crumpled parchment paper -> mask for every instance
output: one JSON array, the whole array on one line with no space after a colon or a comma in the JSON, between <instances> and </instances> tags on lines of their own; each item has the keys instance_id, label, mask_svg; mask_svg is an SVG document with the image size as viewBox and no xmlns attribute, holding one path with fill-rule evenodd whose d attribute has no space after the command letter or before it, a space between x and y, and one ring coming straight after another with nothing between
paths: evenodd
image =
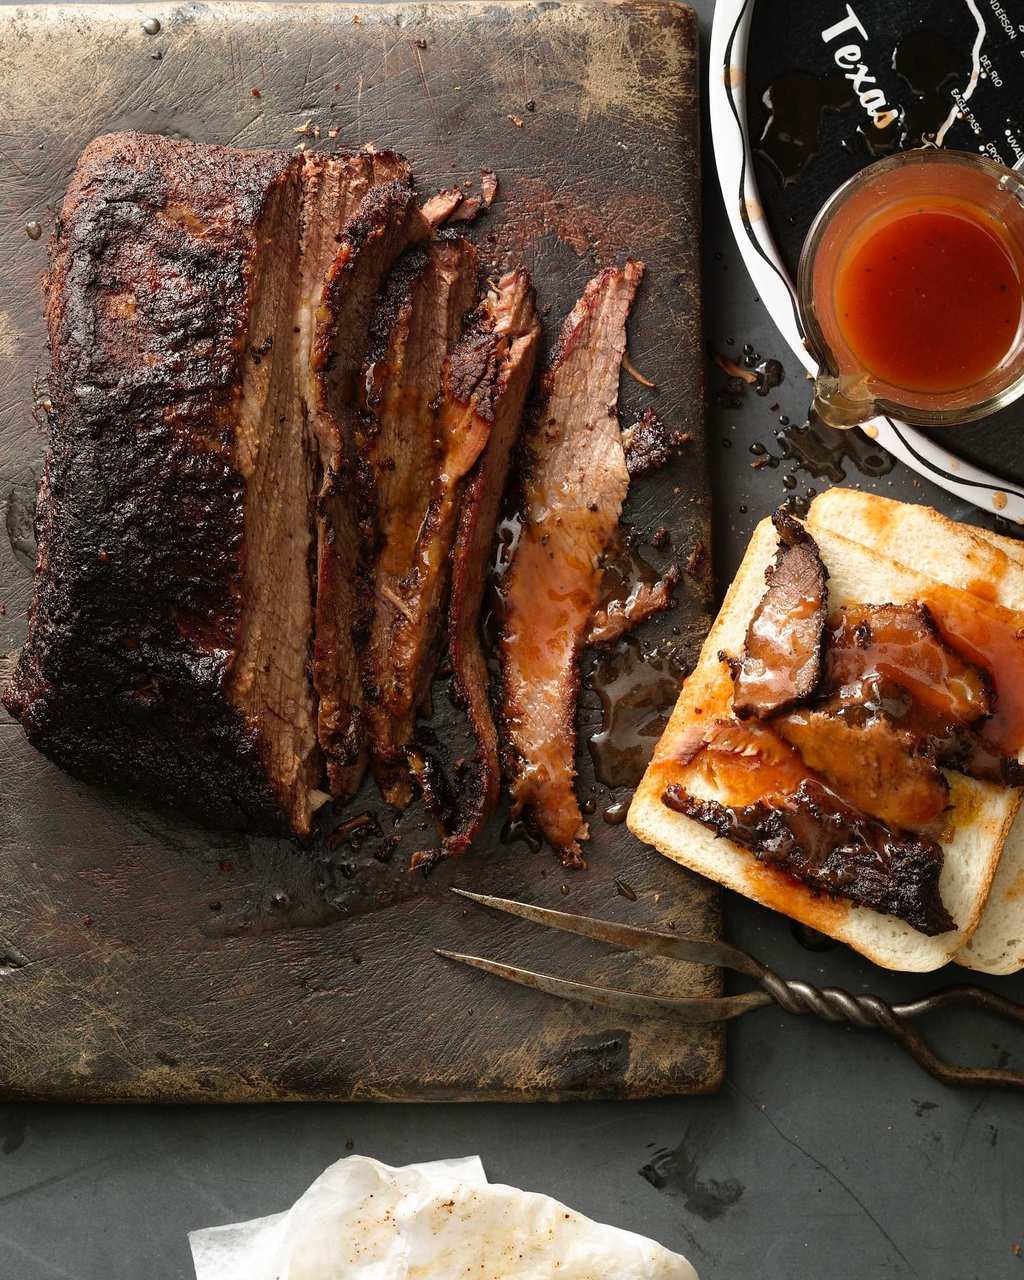
<instances>
[{"instance_id":1,"label":"crumpled parchment paper","mask_svg":"<svg viewBox=\"0 0 1024 1280\"><path fill-rule=\"evenodd\" d=\"M488 1280L698 1280L687 1260L636 1234L594 1222L546 1196L488 1182L478 1156L393 1168L358 1154L331 1165L287 1212L250 1222L196 1231L189 1235L197 1280L457 1280L462 1276Z\"/></svg>"}]
</instances>

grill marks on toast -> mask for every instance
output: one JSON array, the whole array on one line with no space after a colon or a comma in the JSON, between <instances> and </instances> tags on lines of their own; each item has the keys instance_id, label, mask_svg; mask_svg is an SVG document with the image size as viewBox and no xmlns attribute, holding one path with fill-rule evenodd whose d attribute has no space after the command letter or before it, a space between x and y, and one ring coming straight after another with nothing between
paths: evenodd
<instances>
[{"instance_id":1,"label":"grill marks on toast","mask_svg":"<svg viewBox=\"0 0 1024 1280\"><path fill-rule=\"evenodd\" d=\"M583 865L580 843L588 834L575 794L575 710L579 681L578 660L601 590L601 557L615 536L629 480L616 406L628 315L643 273L643 264L630 260L624 267L607 269L592 280L566 321L542 383L540 400L528 431L522 531L502 586L503 614L499 651L502 674L502 712L507 739L507 764L515 810L527 809L567 865Z\"/></svg>"},{"instance_id":2,"label":"grill marks on toast","mask_svg":"<svg viewBox=\"0 0 1024 1280\"><path fill-rule=\"evenodd\" d=\"M458 495L463 475L475 461L483 442L464 428L474 424L453 420L443 385L444 366L457 341L466 315L476 298L477 253L467 241L455 238L433 242L402 260L379 300L374 322L370 357L364 373L365 431L369 500L375 507L377 536L372 575L373 616L361 662L373 769L386 800L402 808L413 798L405 751L412 743L416 714L429 692L437 660L437 646Z\"/></svg>"}]
</instances>

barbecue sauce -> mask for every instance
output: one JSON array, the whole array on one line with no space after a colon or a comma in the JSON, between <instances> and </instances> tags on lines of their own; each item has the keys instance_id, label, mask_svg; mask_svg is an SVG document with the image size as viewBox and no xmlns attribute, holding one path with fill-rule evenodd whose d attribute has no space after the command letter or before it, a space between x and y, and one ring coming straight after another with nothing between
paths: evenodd
<instances>
[{"instance_id":1,"label":"barbecue sauce","mask_svg":"<svg viewBox=\"0 0 1024 1280\"><path fill-rule=\"evenodd\" d=\"M987 671L991 678L995 696L993 714L978 727L982 741L1002 754L1015 757L1024 746L1024 634L1019 626L1020 614L952 588L937 586L931 590L923 602L928 605L941 633L948 644L965 658Z\"/></svg>"},{"instance_id":2,"label":"barbecue sauce","mask_svg":"<svg viewBox=\"0 0 1024 1280\"><path fill-rule=\"evenodd\" d=\"M826 650L826 691L833 694L848 689L862 702L867 701L863 686L873 681L890 681L902 687L923 708L953 722L968 726L990 713L993 705L985 673L994 674L982 664L973 665L952 634L948 646L937 629L934 615L910 606L846 606L830 619Z\"/></svg>"},{"instance_id":3,"label":"barbecue sauce","mask_svg":"<svg viewBox=\"0 0 1024 1280\"><path fill-rule=\"evenodd\" d=\"M801 881L813 891L839 896L901 919L929 937L956 927L941 901L938 885L942 864L942 848L929 839L891 828L853 808L818 780L810 776L793 792L771 803L759 801L740 807L695 799L677 786L669 786L662 797L664 805L709 827L715 834L747 848L759 861Z\"/></svg>"},{"instance_id":4,"label":"barbecue sauce","mask_svg":"<svg viewBox=\"0 0 1024 1280\"><path fill-rule=\"evenodd\" d=\"M949 393L975 386L996 370L1015 346L1022 319L1022 284L1015 257L1000 225L973 204L947 199L928 201L899 201L876 215L845 252L837 270L835 284L835 316L848 346L870 374L897 389L929 394Z\"/></svg>"}]
</instances>

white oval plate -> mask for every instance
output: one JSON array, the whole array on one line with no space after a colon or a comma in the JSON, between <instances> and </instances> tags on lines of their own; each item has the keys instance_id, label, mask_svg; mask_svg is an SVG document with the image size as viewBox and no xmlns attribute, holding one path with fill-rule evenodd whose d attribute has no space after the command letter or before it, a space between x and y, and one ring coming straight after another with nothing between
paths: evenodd
<instances>
[{"instance_id":1,"label":"white oval plate","mask_svg":"<svg viewBox=\"0 0 1024 1280\"><path fill-rule=\"evenodd\" d=\"M745 264L763 302L791 349L813 376L818 368L804 344L794 284L780 258L762 209L754 175L746 109L746 55L754 0L718 0L714 13L710 53L709 102L714 154L728 217ZM1024 525L1024 492L955 456L913 427L883 415L861 428L903 463L952 494L983 509Z\"/></svg>"}]
</instances>

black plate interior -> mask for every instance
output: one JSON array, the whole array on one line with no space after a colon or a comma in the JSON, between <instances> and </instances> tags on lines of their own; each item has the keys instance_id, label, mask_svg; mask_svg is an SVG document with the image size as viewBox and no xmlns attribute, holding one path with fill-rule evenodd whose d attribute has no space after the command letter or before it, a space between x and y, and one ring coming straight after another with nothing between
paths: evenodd
<instances>
[{"instance_id":1,"label":"black plate interior","mask_svg":"<svg viewBox=\"0 0 1024 1280\"><path fill-rule=\"evenodd\" d=\"M1011 16L998 17L999 6L977 5L983 35L972 5L944 0L896 4L888 0L858 0L850 17L845 6L808 0L755 0L748 54L748 128L754 155L754 170L768 221L784 261L794 277L803 238L819 208L837 187L874 159L901 149L931 144L960 95L961 114L944 133L944 147L986 153L1010 166L1024 160L1024 62L1020 56L1024 32ZM936 429L930 433L936 441L971 462L1009 480L1024 484L1024 408L1019 403L980 423L961 429ZM883 121L892 112L891 123L876 126L870 112ZM966 96L975 66L978 78Z\"/></svg>"}]
</instances>

